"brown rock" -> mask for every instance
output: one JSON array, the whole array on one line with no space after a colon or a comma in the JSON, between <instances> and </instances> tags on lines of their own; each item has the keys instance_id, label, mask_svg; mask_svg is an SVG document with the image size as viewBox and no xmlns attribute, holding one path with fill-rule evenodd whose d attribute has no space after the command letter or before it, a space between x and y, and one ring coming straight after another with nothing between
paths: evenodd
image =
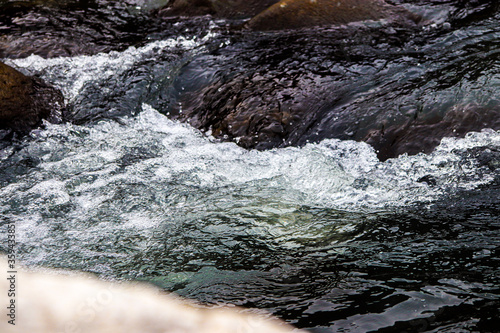
<instances>
[{"instance_id":1,"label":"brown rock","mask_svg":"<svg viewBox=\"0 0 500 333\"><path fill-rule=\"evenodd\" d=\"M292 29L315 26L345 24L358 21L387 19L390 20L410 20L415 21L419 19L414 15L402 8L391 5L382 0L282 0L262 12L253 18L248 22L247 27L253 30L271 30Z\"/></svg>"},{"instance_id":2,"label":"brown rock","mask_svg":"<svg viewBox=\"0 0 500 333\"><path fill-rule=\"evenodd\" d=\"M0 62L0 129L10 129L16 132L25 133L41 124L42 118L54 122L60 121L64 104L63 94L58 90L52 87L40 79L26 76L13 68Z\"/></svg>"},{"instance_id":3,"label":"brown rock","mask_svg":"<svg viewBox=\"0 0 500 333\"><path fill-rule=\"evenodd\" d=\"M210 14L216 17L227 18L245 18L253 16L279 1L277 0L174 0L172 4L159 12L161 16L193 16Z\"/></svg>"}]
</instances>

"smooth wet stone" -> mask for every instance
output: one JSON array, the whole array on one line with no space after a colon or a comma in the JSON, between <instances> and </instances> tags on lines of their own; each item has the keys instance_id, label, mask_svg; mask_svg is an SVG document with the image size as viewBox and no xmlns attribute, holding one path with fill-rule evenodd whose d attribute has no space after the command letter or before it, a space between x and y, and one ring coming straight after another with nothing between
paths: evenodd
<instances>
[{"instance_id":1,"label":"smooth wet stone","mask_svg":"<svg viewBox=\"0 0 500 333\"><path fill-rule=\"evenodd\" d=\"M42 119L46 119L53 122L58 122L62 120L62 114L64 106L64 99L62 93L42 80L34 77L29 77L23 74L6 64L0 63L0 129L9 130L23 134L41 125Z\"/></svg>"},{"instance_id":2,"label":"smooth wet stone","mask_svg":"<svg viewBox=\"0 0 500 333\"><path fill-rule=\"evenodd\" d=\"M210 15L222 18L249 18L259 13L279 1L277 0L174 0L172 4L159 11L159 16L187 16Z\"/></svg>"},{"instance_id":3,"label":"smooth wet stone","mask_svg":"<svg viewBox=\"0 0 500 333\"><path fill-rule=\"evenodd\" d=\"M316 26L347 24L353 22L371 20L379 20L384 19L392 21L401 21L414 22L419 20L418 16L409 12L403 8L391 5L382 0L282 0L262 12L253 18L247 23L246 27L253 30L270 30L293 29Z\"/></svg>"},{"instance_id":4,"label":"smooth wet stone","mask_svg":"<svg viewBox=\"0 0 500 333\"><path fill-rule=\"evenodd\" d=\"M247 149L267 149L303 145L331 138L366 142L374 147L381 161L404 154L430 153L444 137L463 137L466 133L487 128L500 129L500 104L493 85L483 84L494 71L488 59L484 59L484 47L497 48L491 35L477 34L476 40L466 49L435 31L395 24L378 26L359 25L272 32L264 35L248 33L230 45L194 59L181 70L170 91L151 101L153 106L170 114L172 118L187 122L223 141L233 141ZM493 31L499 27L492 24Z\"/></svg>"}]
</instances>

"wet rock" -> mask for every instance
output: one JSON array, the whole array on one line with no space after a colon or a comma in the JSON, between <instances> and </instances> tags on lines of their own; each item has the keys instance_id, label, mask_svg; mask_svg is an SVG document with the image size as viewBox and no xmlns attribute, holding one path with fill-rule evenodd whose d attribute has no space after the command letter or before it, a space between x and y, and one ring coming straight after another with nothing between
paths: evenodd
<instances>
[{"instance_id":1,"label":"wet rock","mask_svg":"<svg viewBox=\"0 0 500 333\"><path fill-rule=\"evenodd\" d=\"M417 182L429 184L428 185L434 186L437 185L437 182L435 178L431 175L427 175L422 177L421 176L418 180L417 178Z\"/></svg>"},{"instance_id":2,"label":"wet rock","mask_svg":"<svg viewBox=\"0 0 500 333\"><path fill-rule=\"evenodd\" d=\"M58 122L62 120L62 113L64 106L64 99L62 93L42 80L34 77L29 77L23 74L6 64L0 63L0 129L9 130L23 134L40 125L43 118L53 122Z\"/></svg>"},{"instance_id":3,"label":"wet rock","mask_svg":"<svg viewBox=\"0 0 500 333\"><path fill-rule=\"evenodd\" d=\"M365 46L376 43L382 45L395 35L391 32L388 36L379 29L361 28L295 32L253 37L249 35L242 41L208 55L197 58L183 68L174 84L174 93L151 100L152 105L169 113L171 117L188 122L195 127L209 132L217 138L234 141L244 148L268 149L315 142L324 138L361 139L359 130L363 125L354 123L362 119L361 108L353 110L339 110L340 106L348 104L350 99L370 88L370 81L364 77L378 71L373 65L372 56L373 50ZM353 66L357 66L357 73L348 70ZM168 105L160 105L159 101L167 101ZM397 37L394 43L400 43ZM352 136L344 134L351 132Z\"/></svg>"},{"instance_id":4,"label":"wet rock","mask_svg":"<svg viewBox=\"0 0 500 333\"><path fill-rule=\"evenodd\" d=\"M472 158L476 159L478 165L482 167L484 166L488 168L490 171L494 172L500 169L500 149L491 145L492 146L481 147L470 149L465 155L464 159L473 157ZM500 181L500 173L497 173L497 177Z\"/></svg>"},{"instance_id":5,"label":"wet rock","mask_svg":"<svg viewBox=\"0 0 500 333\"><path fill-rule=\"evenodd\" d=\"M175 116L179 119L188 122L195 127L205 130L210 130L212 135L219 138L233 140L244 148L268 149L296 143L296 138L304 134L304 126L310 118L317 114L317 101L314 90L316 85L305 78L295 77L279 79L259 72L252 74L238 74L227 82L222 78L211 85L202 89L200 93L187 94L181 97L182 111Z\"/></svg>"},{"instance_id":6,"label":"wet rock","mask_svg":"<svg viewBox=\"0 0 500 333\"><path fill-rule=\"evenodd\" d=\"M450 14L450 20L454 26L462 26L470 23L487 19L497 14L500 10L500 2L496 0L461 0L457 1L450 1L454 8Z\"/></svg>"},{"instance_id":7,"label":"wet rock","mask_svg":"<svg viewBox=\"0 0 500 333\"><path fill-rule=\"evenodd\" d=\"M270 30L293 29L316 26L346 24L352 22L371 20L378 20L382 19L414 22L419 20L418 16L413 14L402 8L388 4L382 0L283 0L265 10L250 20L246 26L250 29L255 30Z\"/></svg>"},{"instance_id":8,"label":"wet rock","mask_svg":"<svg viewBox=\"0 0 500 333\"><path fill-rule=\"evenodd\" d=\"M280 0L175 0L165 8L159 11L159 16L188 16L207 15L207 14L222 18L232 18L234 19L251 17L259 13L265 9L279 1Z\"/></svg>"},{"instance_id":9,"label":"wet rock","mask_svg":"<svg viewBox=\"0 0 500 333\"><path fill-rule=\"evenodd\" d=\"M421 152L425 153L429 153L433 151L435 147L439 145L443 137L463 137L469 132L474 131L478 131L484 128L490 128L496 130L500 130L500 106L481 106L473 104L466 105L457 105L450 108L442 118L438 117L423 120L417 119L411 119L402 124L395 124L386 128L377 129L370 132L363 140L372 145L377 151L379 159L384 160L406 153L413 155Z\"/></svg>"},{"instance_id":10,"label":"wet rock","mask_svg":"<svg viewBox=\"0 0 500 333\"><path fill-rule=\"evenodd\" d=\"M102 0L53 0L47 1L33 0L31 1L0 1L0 58L22 58L35 54L46 58L62 56L89 55L112 50L121 50L131 45L137 44L144 39L149 30L153 29L154 23L149 14L135 8L140 7L135 3L141 0L116 1Z\"/></svg>"},{"instance_id":11,"label":"wet rock","mask_svg":"<svg viewBox=\"0 0 500 333\"><path fill-rule=\"evenodd\" d=\"M193 1L185 0L174 0L172 4L158 13L162 16L175 16L180 15L187 16L212 15L216 13L211 1L209 0L191 0Z\"/></svg>"},{"instance_id":12,"label":"wet rock","mask_svg":"<svg viewBox=\"0 0 500 333\"><path fill-rule=\"evenodd\" d=\"M492 60L484 57L484 49L498 50L498 44L492 35L480 34L465 47L456 45L439 31L410 28L404 25L391 24L375 27L361 25L278 31L264 35L247 32L227 46L196 58L182 68L170 89L149 101L155 108L225 141L233 141L248 149L267 149L291 146L300 146L330 138L369 142L376 150L381 161L402 154L428 153L438 145L443 137L455 137L486 128L500 129L500 102L496 96L496 87L483 84L495 72ZM498 30L498 26L492 23L488 30Z\"/></svg>"}]
</instances>

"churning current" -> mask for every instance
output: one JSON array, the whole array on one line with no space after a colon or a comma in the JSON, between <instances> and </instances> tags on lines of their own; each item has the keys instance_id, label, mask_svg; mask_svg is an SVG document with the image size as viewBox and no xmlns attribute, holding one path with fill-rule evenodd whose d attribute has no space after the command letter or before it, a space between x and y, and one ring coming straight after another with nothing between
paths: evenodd
<instances>
[{"instance_id":1,"label":"churning current","mask_svg":"<svg viewBox=\"0 0 500 333\"><path fill-rule=\"evenodd\" d=\"M62 90L79 120L103 111L104 117L72 124L49 124L21 141L1 147L0 156L0 223L16 223L19 259L26 265L84 270L108 279L149 281L168 291L209 304L228 303L265 310L311 332L383 332L424 331L435 332L496 331L500 325L500 232L500 132L490 129L469 133L463 138L444 138L432 154L404 155L381 162L369 144L347 140L329 139L296 147L277 148L265 151L247 150L231 142L223 142L180 122L169 119L150 99L157 86L172 84L181 67L216 44L232 43L211 30L201 35L166 38L124 50L94 55L46 59L37 56L5 61L40 76ZM500 79L497 74L484 81L488 89L499 89ZM6 239L5 231L0 235L2 247ZM117 108L133 110L127 115Z\"/></svg>"}]
</instances>

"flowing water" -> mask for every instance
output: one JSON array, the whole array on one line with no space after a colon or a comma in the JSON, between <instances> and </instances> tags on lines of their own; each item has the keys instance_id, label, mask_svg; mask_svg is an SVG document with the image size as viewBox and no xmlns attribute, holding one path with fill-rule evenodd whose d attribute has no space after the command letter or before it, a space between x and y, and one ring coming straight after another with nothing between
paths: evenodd
<instances>
[{"instance_id":1,"label":"flowing water","mask_svg":"<svg viewBox=\"0 0 500 333\"><path fill-rule=\"evenodd\" d=\"M500 131L489 129L469 133L463 138L444 138L432 154L405 155L380 162L374 149L366 143L334 139L263 151L243 149L232 142L223 142L184 123L169 119L164 105L156 100L162 91L180 89L175 82L185 65L235 43L222 26L226 23L203 18L197 28L177 36L155 33L151 40L119 51L48 59L35 55L6 62L47 80L62 90L75 123L51 124L12 144L2 144L0 155L0 214L2 230L8 222L16 223L18 259L26 265L83 270L107 279L149 281L168 291L209 304L229 303L267 311L311 332L447 332L497 332L500 326ZM491 30L491 22L438 33L435 44L466 35L462 49L469 48L473 64L482 58L490 64L476 73L475 86L469 77L457 79L464 95L492 100L500 85L498 73L500 31ZM439 23L442 7L428 7L429 15ZM192 80L205 80L213 72L201 70ZM436 87L436 103L449 101L449 94L439 95ZM440 66L435 58L425 66ZM431 89L417 82L414 89ZM7 232L0 233L3 248ZM438 46L429 45L433 53Z\"/></svg>"}]
</instances>

